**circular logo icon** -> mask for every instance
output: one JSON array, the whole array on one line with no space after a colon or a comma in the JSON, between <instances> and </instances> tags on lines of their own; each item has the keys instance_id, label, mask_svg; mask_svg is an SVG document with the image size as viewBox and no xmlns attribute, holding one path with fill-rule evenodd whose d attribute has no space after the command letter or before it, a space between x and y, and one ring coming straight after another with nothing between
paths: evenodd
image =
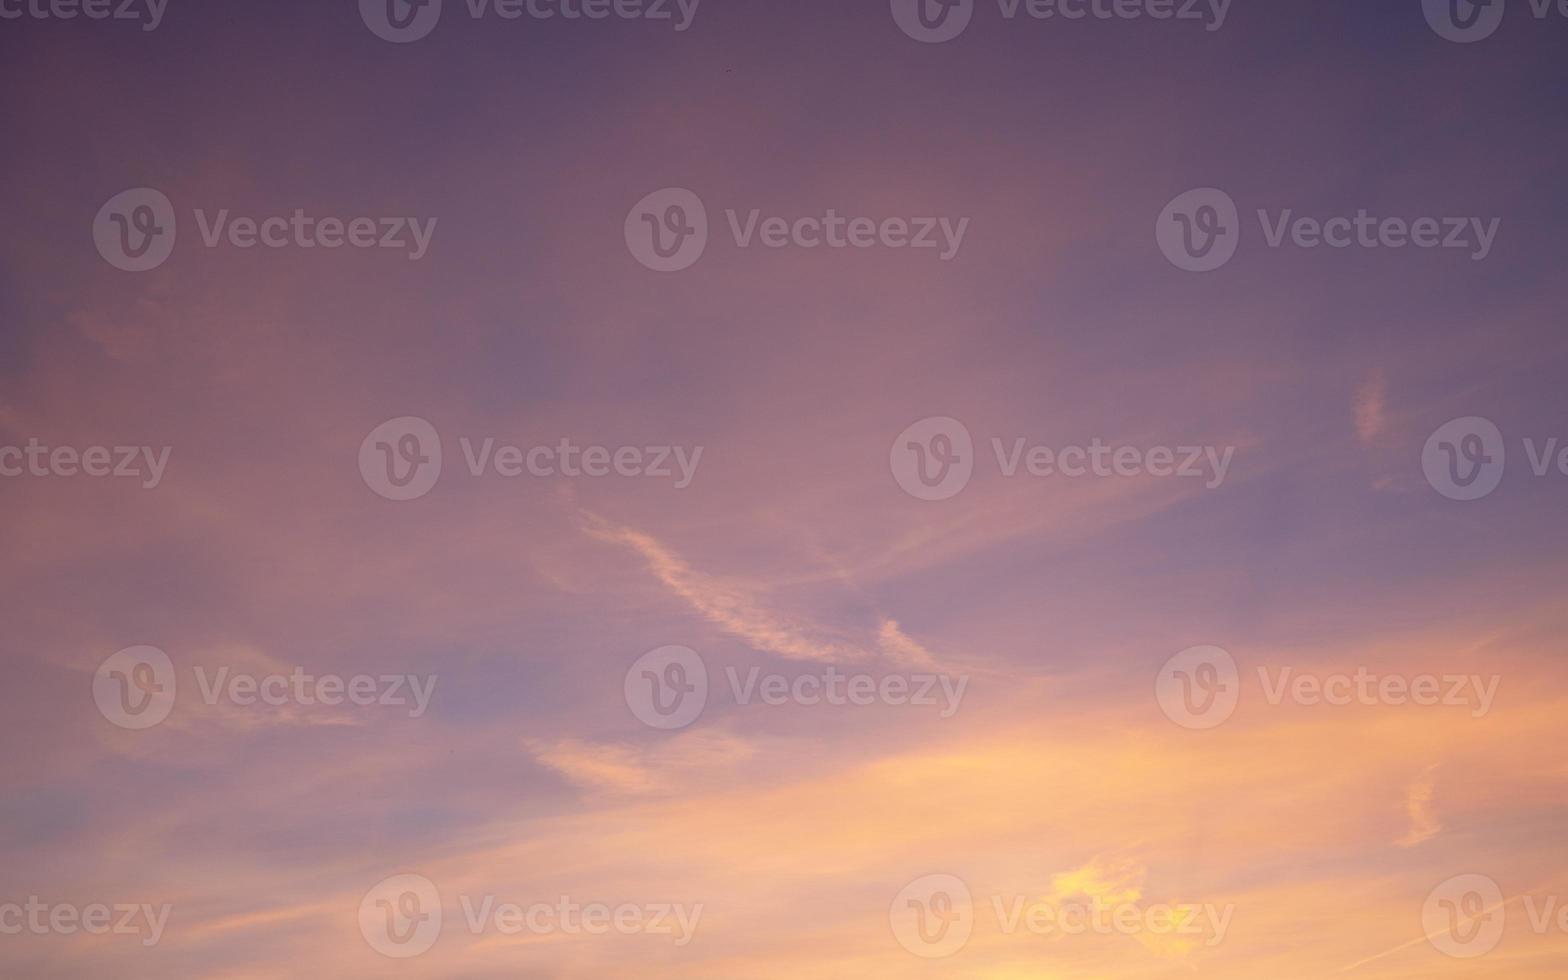
<instances>
[{"instance_id":1,"label":"circular logo icon","mask_svg":"<svg viewBox=\"0 0 1568 980\"><path fill-rule=\"evenodd\" d=\"M176 239L177 223L174 208L168 197L158 190L143 187L124 191L109 199L98 211L93 224L93 234L96 247L102 257L116 268L130 272L148 271L162 265L171 255Z\"/></svg>"},{"instance_id":2,"label":"circular logo icon","mask_svg":"<svg viewBox=\"0 0 1568 980\"><path fill-rule=\"evenodd\" d=\"M1458 501L1473 501L1487 496L1499 486L1505 470L1506 454L1503 437L1497 425L1482 417L1462 417L1447 422L1431 435L1423 448L1422 469L1428 483L1444 497Z\"/></svg>"},{"instance_id":3,"label":"circular logo icon","mask_svg":"<svg viewBox=\"0 0 1568 980\"><path fill-rule=\"evenodd\" d=\"M971 435L962 423L950 417L931 417L912 424L899 434L890 449L890 467L895 480L905 492L918 499L932 501L948 499L965 489L973 473L974 457Z\"/></svg>"},{"instance_id":4,"label":"circular logo icon","mask_svg":"<svg viewBox=\"0 0 1568 980\"><path fill-rule=\"evenodd\" d=\"M633 715L648 726L663 730L681 729L694 723L704 709L708 693L708 677L704 661L696 652L684 646L669 645L648 652L635 661L625 675L623 689L625 700Z\"/></svg>"},{"instance_id":5,"label":"circular logo icon","mask_svg":"<svg viewBox=\"0 0 1568 980\"><path fill-rule=\"evenodd\" d=\"M894 20L907 36L924 43L941 43L955 38L966 29L973 15L974 0L891 0L891 9Z\"/></svg>"},{"instance_id":6,"label":"circular logo icon","mask_svg":"<svg viewBox=\"0 0 1568 980\"><path fill-rule=\"evenodd\" d=\"M1172 264L1186 271L1207 272L1220 268L1231 260L1239 246L1240 228L1239 212L1233 199L1226 192L1212 188L1199 188L1183 193L1171 201L1160 214L1156 224L1156 237L1159 248Z\"/></svg>"},{"instance_id":7,"label":"circular logo icon","mask_svg":"<svg viewBox=\"0 0 1568 980\"><path fill-rule=\"evenodd\" d=\"M1506 0L1423 0L1424 13L1429 26L1441 37L1454 43L1472 43L1486 39L1497 31L1505 16Z\"/></svg>"},{"instance_id":8,"label":"circular logo icon","mask_svg":"<svg viewBox=\"0 0 1568 980\"><path fill-rule=\"evenodd\" d=\"M1239 670L1233 657L1224 648L1204 645L1185 649L1168 660L1157 676L1155 688L1156 698L1167 717L1178 725L1193 730L1204 730L1216 727L1229 719L1237 707L1240 691Z\"/></svg>"},{"instance_id":9,"label":"circular logo icon","mask_svg":"<svg viewBox=\"0 0 1568 980\"><path fill-rule=\"evenodd\" d=\"M1476 958L1491 952L1501 941L1506 923L1503 893L1495 881L1485 875L1467 874L1447 879L1429 893L1422 909L1422 925L1424 933L1435 948L1448 956L1464 959Z\"/></svg>"},{"instance_id":10,"label":"circular logo icon","mask_svg":"<svg viewBox=\"0 0 1568 980\"><path fill-rule=\"evenodd\" d=\"M94 673L93 696L98 709L105 718L121 728L137 730L153 727L166 719L173 708L177 688L175 671L169 656L158 648L144 645L125 648L107 658Z\"/></svg>"},{"instance_id":11,"label":"circular logo icon","mask_svg":"<svg viewBox=\"0 0 1568 980\"><path fill-rule=\"evenodd\" d=\"M360 0L359 6L362 18L367 27L380 38L395 43L408 43L422 39L433 31L440 19L443 0Z\"/></svg>"},{"instance_id":12,"label":"circular logo icon","mask_svg":"<svg viewBox=\"0 0 1568 980\"><path fill-rule=\"evenodd\" d=\"M358 914L361 933L368 945L383 956L400 959L415 957L428 951L438 939L442 928L442 908L439 892L431 880L419 874L400 874L386 878L367 892L360 905Z\"/></svg>"},{"instance_id":13,"label":"circular logo icon","mask_svg":"<svg viewBox=\"0 0 1568 980\"><path fill-rule=\"evenodd\" d=\"M895 897L888 913L894 937L905 950L919 957L933 959L950 956L960 951L970 938L974 923L973 901L969 888L963 880L951 874L929 874L910 882Z\"/></svg>"},{"instance_id":14,"label":"circular logo icon","mask_svg":"<svg viewBox=\"0 0 1568 980\"><path fill-rule=\"evenodd\" d=\"M442 464L441 442L435 429L428 421L417 417L400 417L378 425L362 442L359 452L359 468L364 481L375 493L389 500L405 501L422 497L433 488L440 476Z\"/></svg>"},{"instance_id":15,"label":"circular logo icon","mask_svg":"<svg viewBox=\"0 0 1568 980\"><path fill-rule=\"evenodd\" d=\"M700 258L705 250L708 237L708 220L704 205L696 194L683 188L665 188L645 196L629 211L624 224L625 241L632 255L645 267L660 272L674 272L688 268Z\"/></svg>"}]
</instances>

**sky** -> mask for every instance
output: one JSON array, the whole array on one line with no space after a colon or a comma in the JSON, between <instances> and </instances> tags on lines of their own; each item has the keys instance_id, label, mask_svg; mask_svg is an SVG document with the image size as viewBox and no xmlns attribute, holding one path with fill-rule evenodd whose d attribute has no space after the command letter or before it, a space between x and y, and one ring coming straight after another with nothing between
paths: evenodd
<instances>
[{"instance_id":1,"label":"sky","mask_svg":"<svg viewBox=\"0 0 1568 980\"><path fill-rule=\"evenodd\" d=\"M1077 0L837 0L313 2L0 0L0 663L0 974L20 978L507 977L1427 980L1560 977L1568 960L1563 567L1568 499L1568 192L1568 12L1537 2Z\"/></svg>"}]
</instances>

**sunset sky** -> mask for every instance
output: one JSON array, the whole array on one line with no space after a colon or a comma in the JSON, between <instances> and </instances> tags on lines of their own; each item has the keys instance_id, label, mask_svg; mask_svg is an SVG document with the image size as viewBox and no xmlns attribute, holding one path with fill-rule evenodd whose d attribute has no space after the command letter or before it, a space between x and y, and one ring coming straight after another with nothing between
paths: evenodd
<instances>
[{"instance_id":1,"label":"sunset sky","mask_svg":"<svg viewBox=\"0 0 1568 980\"><path fill-rule=\"evenodd\" d=\"M1568 660L1564 660L1568 455L1568 15L1512 0L1494 34L1461 44L1439 35L1417 0L1234 0L1222 19L1042 18L977 0L957 37L914 38L901 0L669 0L670 20L517 17L448 0L428 36L389 41L370 0L169 0L158 22L55 17L45 0L1 1L0 47L0 658L0 976L23 978L791 978L1542 980L1568 971ZM487 896L497 905L680 906L691 934L468 926ZM1091 903L1199 908L1196 931L1029 931L1009 910ZM1182 228L1166 207L1194 189L1222 190L1238 209L1223 267L1195 273L1162 249ZM1468 235L1464 247L1303 246L1296 225L1364 214ZM967 941L941 955L908 940L905 897L935 874L968 890ZM116 717L119 690L117 651L162 650L178 683L165 720L138 728ZM203 696L219 676L372 678L376 704ZM1201 727L1170 717L1170 697L1206 676L1171 659L1196 646L1229 654L1234 711ZM244 221L296 215L400 233L404 245L308 247L293 223L276 245L238 246ZM709 688L699 717L658 728L635 693L668 678L669 646L701 658ZM671 475L506 475L504 450L564 443ZM144 187L165 195L178 229L166 261L130 272L110 256L147 214L114 199ZM32 898L48 906L167 908L158 936L25 925ZM797 680L829 673L930 685L931 703L804 703ZM440 937L419 955L390 955L373 922L410 911L406 874L438 889ZM1438 703L1322 703L1292 684L1438 677ZM1501 433L1496 489L1465 501L1440 476L1449 451L1472 460L1471 418ZM1461 875L1496 883L1473 927L1502 929L1482 950L1431 925ZM686 191L706 210L706 247L687 267L661 272L639 238L695 220ZM439 436L440 477L405 500L376 468L431 455L406 418ZM1129 473L1067 475L1062 448L1132 448ZM802 244L830 211L876 232L864 247ZM921 492L918 476L955 451L972 474L961 489ZM84 472L89 447L127 447L132 478ZM933 248L890 245L890 218L930 224ZM793 684L777 705L733 688L749 676ZM1037 446L1059 467L1030 475Z\"/></svg>"}]
</instances>

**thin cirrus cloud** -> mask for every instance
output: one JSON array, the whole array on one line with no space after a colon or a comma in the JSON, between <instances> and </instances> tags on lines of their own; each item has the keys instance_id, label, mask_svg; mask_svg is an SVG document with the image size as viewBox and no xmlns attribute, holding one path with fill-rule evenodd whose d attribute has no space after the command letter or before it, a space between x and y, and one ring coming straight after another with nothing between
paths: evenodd
<instances>
[{"instance_id":1,"label":"thin cirrus cloud","mask_svg":"<svg viewBox=\"0 0 1568 980\"><path fill-rule=\"evenodd\" d=\"M860 663L880 657L905 667L935 667L936 659L931 652L903 632L895 620L881 617L872 634L854 640L802 619L786 617L766 607L765 600L743 585L698 572L665 545L649 535L624 526L616 526L590 513L583 516L586 533L596 538L622 545L642 556L650 572L678 598L711 623L757 650L795 660L818 660L842 663Z\"/></svg>"}]
</instances>

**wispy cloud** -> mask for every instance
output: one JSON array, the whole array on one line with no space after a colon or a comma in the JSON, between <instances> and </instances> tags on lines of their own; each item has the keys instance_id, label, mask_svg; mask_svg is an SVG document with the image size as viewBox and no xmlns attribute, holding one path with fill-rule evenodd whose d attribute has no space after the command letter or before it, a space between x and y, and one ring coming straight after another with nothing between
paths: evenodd
<instances>
[{"instance_id":1,"label":"wispy cloud","mask_svg":"<svg viewBox=\"0 0 1568 980\"><path fill-rule=\"evenodd\" d=\"M635 795L666 791L676 786L681 779L697 774L711 774L731 770L756 754L753 744L744 739L711 730L698 730L683 733L650 747L621 743L598 743L576 738L526 740L526 748L540 762L582 788L629 795Z\"/></svg>"},{"instance_id":2,"label":"wispy cloud","mask_svg":"<svg viewBox=\"0 0 1568 980\"><path fill-rule=\"evenodd\" d=\"M1406 807L1410 820L1410 827L1406 834L1395 842L1401 847L1411 847L1436 837L1443 829L1432 810L1432 802L1438 765L1433 765L1426 770L1423 775L1408 787L1406 795Z\"/></svg>"},{"instance_id":3,"label":"wispy cloud","mask_svg":"<svg viewBox=\"0 0 1568 980\"><path fill-rule=\"evenodd\" d=\"M764 607L756 596L741 585L699 572L653 536L625 526L617 526L595 515L583 515L588 533L601 539L630 547L644 558L650 571L675 595L710 622L760 650L792 659L847 662L865 660L866 651L802 622L782 616Z\"/></svg>"},{"instance_id":4,"label":"wispy cloud","mask_svg":"<svg viewBox=\"0 0 1568 980\"><path fill-rule=\"evenodd\" d=\"M858 637L859 630L833 628L802 616L784 615L770 607L766 597L753 587L698 571L675 551L649 534L624 526L616 525L593 514L582 515L588 533L599 539L627 546L642 556L656 579L708 621L760 651L792 659L852 663L884 659L903 667L936 668L938 660L930 650L904 632L896 620L880 616L874 631Z\"/></svg>"},{"instance_id":5,"label":"wispy cloud","mask_svg":"<svg viewBox=\"0 0 1568 980\"><path fill-rule=\"evenodd\" d=\"M1356 392L1353 408L1356 434L1362 444L1368 446L1374 444L1389 428L1386 407L1387 395L1387 378L1381 370L1375 370L1365 379Z\"/></svg>"}]
</instances>

